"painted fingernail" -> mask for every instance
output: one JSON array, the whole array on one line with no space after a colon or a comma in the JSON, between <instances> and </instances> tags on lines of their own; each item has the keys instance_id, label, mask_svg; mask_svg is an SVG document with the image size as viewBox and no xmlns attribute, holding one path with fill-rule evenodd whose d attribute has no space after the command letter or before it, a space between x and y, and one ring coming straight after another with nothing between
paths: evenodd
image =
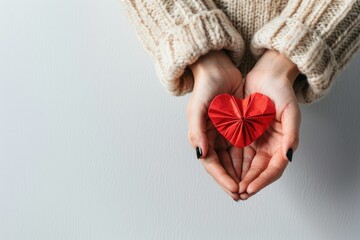
<instances>
[{"instance_id":1,"label":"painted fingernail","mask_svg":"<svg viewBox=\"0 0 360 240\"><path fill-rule=\"evenodd\" d=\"M286 156L291 163L292 161L293 151L291 148L287 151Z\"/></svg>"},{"instance_id":2,"label":"painted fingernail","mask_svg":"<svg viewBox=\"0 0 360 240\"><path fill-rule=\"evenodd\" d=\"M202 149L200 147L196 147L196 151L197 159L199 159L202 155Z\"/></svg>"}]
</instances>

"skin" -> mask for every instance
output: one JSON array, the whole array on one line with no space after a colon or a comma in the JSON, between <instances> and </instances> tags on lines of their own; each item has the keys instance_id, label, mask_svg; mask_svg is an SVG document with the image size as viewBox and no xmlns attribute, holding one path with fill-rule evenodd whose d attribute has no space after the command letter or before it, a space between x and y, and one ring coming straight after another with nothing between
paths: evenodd
<instances>
[{"instance_id":1,"label":"skin","mask_svg":"<svg viewBox=\"0 0 360 240\"><path fill-rule=\"evenodd\" d=\"M198 59L195 63L190 66L194 76L194 87L187 108L187 117L189 125L189 141L194 148L201 147L203 153L200 159L205 169L234 201L245 200L276 180L282 175L288 163L286 153L290 147L295 151L298 146L301 115L299 108L292 86L299 72L296 66L288 58L273 50L267 50L258 61L252 70L247 75L244 85L242 75L223 50L209 52ZM207 110L212 99L217 95L223 93L229 93L238 98L243 98L255 92L259 92L268 96L274 101L276 110L275 120L263 135L253 143L243 149L237 148L233 146L217 132L207 115Z\"/></svg>"}]
</instances>

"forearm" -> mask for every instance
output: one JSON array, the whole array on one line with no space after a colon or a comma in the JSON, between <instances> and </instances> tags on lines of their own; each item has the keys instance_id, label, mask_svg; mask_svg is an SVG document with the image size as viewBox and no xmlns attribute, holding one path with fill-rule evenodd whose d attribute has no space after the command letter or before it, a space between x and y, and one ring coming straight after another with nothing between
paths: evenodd
<instances>
[{"instance_id":1,"label":"forearm","mask_svg":"<svg viewBox=\"0 0 360 240\"><path fill-rule=\"evenodd\" d=\"M296 64L301 73L294 83L294 88L298 101L302 103L311 103L323 97L328 91L334 79L340 71L360 47L360 0L342 0L336 1L332 0L326 1L310 0L306 1L300 0L289 0L282 12L259 29L254 35L251 42L251 50L256 59L260 58L263 53L268 49L276 50L287 56L290 60Z\"/></svg>"},{"instance_id":2,"label":"forearm","mask_svg":"<svg viewBox=\"0 0 360 240\"><path fill-rule=\"evenodd\" d=\"M193 77L188 67L199 59L203 55L213 50L220 49L224 49L227 53L234 64L239 64L245 49L243 40L240 34L232 24L224 12L217 8L213 0L183 0L179 1L171 0L154 0L150 1L130 0L122 0L125 4L129 18L136 28L139 38L154 60L156 64L156 71L161 81L169 91L176 95L182 95L193 90Z\"/></svg>"}]
</instances>

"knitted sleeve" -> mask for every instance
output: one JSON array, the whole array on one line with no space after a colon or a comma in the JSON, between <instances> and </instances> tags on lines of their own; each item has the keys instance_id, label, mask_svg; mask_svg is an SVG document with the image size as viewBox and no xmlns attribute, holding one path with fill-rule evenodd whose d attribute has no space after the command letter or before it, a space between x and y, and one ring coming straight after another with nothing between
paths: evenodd
<instances>
[{"instance_id":1,"label":"knitted sleeve","mask_svg":"<svg viewBox=\"0 0 360 240\"><path fill-rule=\"evenodd\" d=\"M192 64L201 56L212 50L224 49L231 59L234 64L238 66L244 52L244 43L241 35L234 27L224 12L219 9L212 0L123 0L128 18L135 27L138 37L149 54L155 62L156 71L161 81L169 91L175 95L182 95L192 90L193 86L193 75L188 65Z\"/></svg>"},{"instance_id":2,"label":"knitted sleeve","mask_svg":"<svg viewBox=\"0 0 360 240\"><path fill-rule=\"evenodd\" d=\"M266 49L273 49L278 51L287 56L290 60L296 64L301 73L296 80L294 84L294 89L299 102L304 103L310 103L323 97L329 90L334 78L344 67L359 48L360 44L359 38L360 32L360 0L290 0L280 14L268 22L255 33L251 41L250 48L253 55L258 59L263 54Z\"/></svg>"}]
</instances>

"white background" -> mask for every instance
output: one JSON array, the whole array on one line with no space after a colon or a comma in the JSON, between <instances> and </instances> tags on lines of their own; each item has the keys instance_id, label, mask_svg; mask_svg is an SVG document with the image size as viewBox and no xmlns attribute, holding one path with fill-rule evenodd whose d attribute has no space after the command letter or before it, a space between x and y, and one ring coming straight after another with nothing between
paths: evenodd
<instances>
[{"instance_id":1,"label":"white background","mask_svg":"<svg viewBox=\"0 0 360 240\"><path fill-rule=\"evenodd\" d=\"M330 94L318 104L302 107L301 145L281 179L249 200L237 203L231 200L203 169L187 139L186 104L189 96L175 97L166 92L157 77L153 63L142 46L127 18L120 0L82 0L70 1L32 0L0 0L0 240L113 239L360 239L360 95L360 57L359 53L338 77Z\"/></svg>"}]
</instances>

